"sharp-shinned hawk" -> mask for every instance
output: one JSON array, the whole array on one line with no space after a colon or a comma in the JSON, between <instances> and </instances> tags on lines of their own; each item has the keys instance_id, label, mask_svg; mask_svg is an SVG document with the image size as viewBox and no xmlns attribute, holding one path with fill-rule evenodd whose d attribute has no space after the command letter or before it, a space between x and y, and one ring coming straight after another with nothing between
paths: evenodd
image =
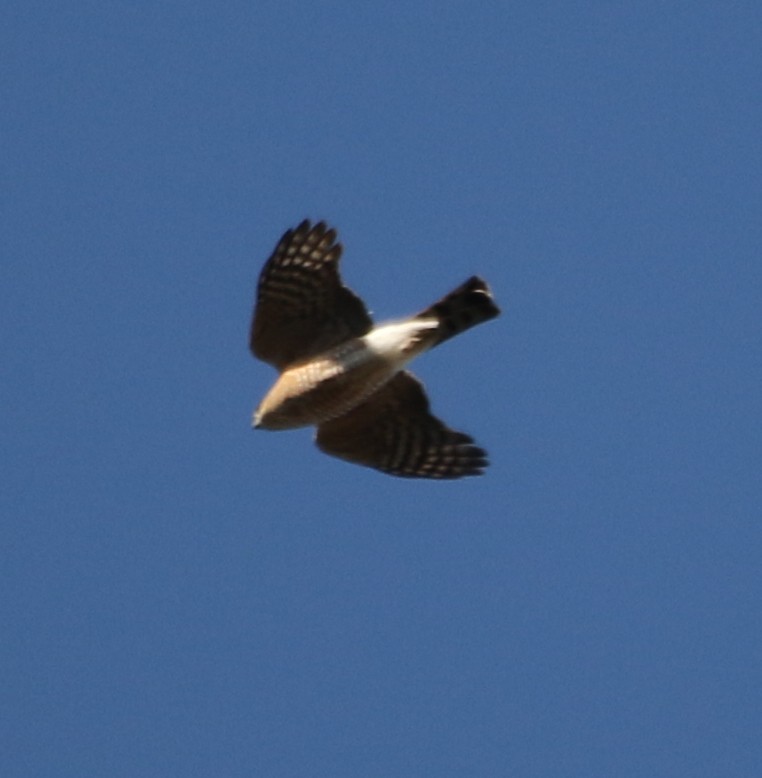
<instances>
[{"instance_id":1,"label":"sharp-shinned hawk","mask_svg":"<svg viewBox=\"0 0 762 778\"><path fill-rule=\"evenodd\" d=\"M325 453L397 476L448 479L481 474L487 465L486 452L474 444L472 437L449 428L430 413L428 398L420 381L403 368L415 357L454 336L500 314L487 284L476 276L415 316L374 326L362 300L342 283L337 269L343 246L336 242L336 232L321 222L313 225L307 220L284 234L261 272L250 336L250 348L256 357L275 366L281 374L255 412L254 427L275 430L317 425L316 444Z\"/></svg>"}]
</instances>

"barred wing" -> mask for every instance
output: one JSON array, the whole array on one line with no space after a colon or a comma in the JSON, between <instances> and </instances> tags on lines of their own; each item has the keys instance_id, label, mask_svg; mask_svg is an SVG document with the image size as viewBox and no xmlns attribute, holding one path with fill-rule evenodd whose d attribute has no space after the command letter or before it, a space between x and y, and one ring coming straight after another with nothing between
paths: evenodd
<instances>
[{"instance_id":1,"label":"barred wing","mask_svg":"<svg viewBox=\"0 0 762 778\"><path fill-rule=\"evenodd\" d=\"M317 429L316 444L324 453L397 476L442 479L450 479L482 474L487 465L486 452L474 444L470 436L450 429L429 412L429 402L422 384L410 372L401 372L370 398L345 415L320 425Z\"/></svg>"},{"instance_id":2,"label":"barred wing","mask_svg":"<svg viewBox=\"0 0 762 778\"><path fill-rule=\"evenodd\" d=\"M265 265L259 279L256 304L250 332L250 349L256 357L281 369L296 361L309 357L369 331L372 321L361 299L342 284L338 270L342 247L336 240L336 232L320 222L313 226L305 219L297 228L286 232Z\"/></svg>"}]
</instances>

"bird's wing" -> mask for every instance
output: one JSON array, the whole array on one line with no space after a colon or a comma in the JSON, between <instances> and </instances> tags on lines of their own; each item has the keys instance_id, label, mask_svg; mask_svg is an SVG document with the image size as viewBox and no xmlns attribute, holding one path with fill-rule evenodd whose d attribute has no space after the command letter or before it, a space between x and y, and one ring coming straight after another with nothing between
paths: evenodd
<instances>
[{"instance_id":1,"label":"bird's wing","mask_svg":"<svg viewBox=\"0 0 762 778\"><path fill-rule=\"evenodd\" d=\"M281 369L294 362L309 357L369 331L373 323L361 299L342 283L337 269L343 246L336 242L336 232L321 222L313 225L306 219L296 228L285 233L261 272L258 287L256 304L250 332L250 348L256 357Z\"/></svg>"},{"instance_id":2,"label":"bird's wing","mask_svg":"<svg viewBox=\"0 0 762 778\"><path fill-rule=\"evenodd\" d=\"M426 478L449 479L482 474L487 465L486 452L473 444L473 439L466 434L452 430L429 412L429 402L422 384L411 373L405 371L399 373L367 400L345 415L317 426L316 444L325 453L397 476Z\"/></svg>"}]
</instances>

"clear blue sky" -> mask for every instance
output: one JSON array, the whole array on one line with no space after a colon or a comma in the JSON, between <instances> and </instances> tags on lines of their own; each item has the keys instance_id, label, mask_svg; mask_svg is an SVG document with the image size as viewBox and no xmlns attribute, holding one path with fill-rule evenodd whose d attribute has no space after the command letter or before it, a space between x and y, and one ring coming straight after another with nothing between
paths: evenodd
<instances>
[{"instance_id":1,"label":"clear blue sky","mask_svg":"<svg viewBox=\"0 0 762 778\"><path fill-rule=\"evenodd\" d=\"M762 762L762 523L760 392L762 340L762 6L757 2L481 2L29 2L6 3L0 13L2 187L1 388L0 746L3 778L179 776L351 777L430 776L757 778ZM475 273L490 281L504 315L425 356L417 365L438 415L489 449L492 465L486 477L442 484L397 480L319 454L308 430L272 434L250 430L250 415L275 375L247 353L247 335L257 273L281 233L305 217L327 220L341 231L344 276L380 319L413 312Z\"/></svg>"}]
</instances>

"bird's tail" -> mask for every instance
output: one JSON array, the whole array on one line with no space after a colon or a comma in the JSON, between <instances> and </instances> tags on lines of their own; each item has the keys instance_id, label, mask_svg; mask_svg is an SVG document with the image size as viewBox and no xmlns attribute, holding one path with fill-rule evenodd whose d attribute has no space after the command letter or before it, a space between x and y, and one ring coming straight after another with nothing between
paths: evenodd
<instances>
[{"instance_id":1,"label":"bird's tail","mask_svg":"<svg viewBox=\"0 0 762 778\"><path fill-rule=\"evenodd\" d=\"M475 276L417 315L416 319L436 319L438 324L434 346L472 327L498 316L500 311L494 301L490 288L484 280Z\"/></svg>"}]
</instances>

